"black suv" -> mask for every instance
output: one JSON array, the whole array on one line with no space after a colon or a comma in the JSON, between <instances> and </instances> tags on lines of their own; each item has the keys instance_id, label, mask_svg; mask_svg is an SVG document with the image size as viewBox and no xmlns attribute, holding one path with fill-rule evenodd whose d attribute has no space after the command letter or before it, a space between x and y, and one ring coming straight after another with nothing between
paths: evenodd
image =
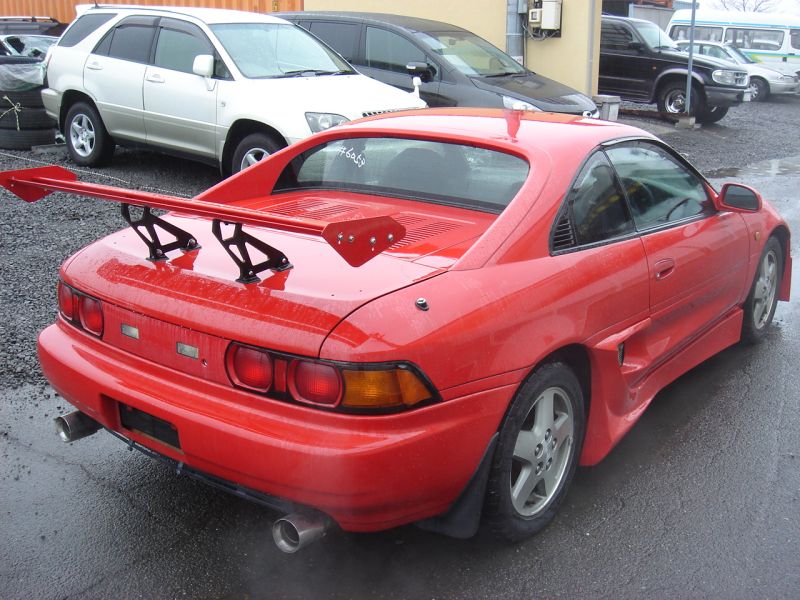
<instances>
[{"instance_id":1,"label":"black suv","mask_svg":"<svg viewBox=\"0 0 800 600\"><path fill-rule=\"evenodd\" d=\"M412 89L412 75L421 77L420 95L431 107L450 106L523 108L596 117L597 107L590 98L571 88L526 69L505 53L477 35L451 24L426 19L390 14L347 12L296 12L272 14L302 26L335 50L362 73L379 81L408 91Z\"/></svg>"},{"instance_id":2,"label":"black suv","mask_svg":"<svg viewBox=\"0 0 800 600\"><path fill-rule=\"evenodd\" d=\"M679 114L686 113L686 84L688 68L688 54L679 50L672 39L656 25L648 21L603 15L602 20L599 77L599 93L617 95L627 100L649 103L656 102L660 112ZM748 75L734 64L704 56L694 56L693 61L690 112L701 123L715 123L726 115L729 108L742 102L748 89Z\"/></svg>"}]
</instances>

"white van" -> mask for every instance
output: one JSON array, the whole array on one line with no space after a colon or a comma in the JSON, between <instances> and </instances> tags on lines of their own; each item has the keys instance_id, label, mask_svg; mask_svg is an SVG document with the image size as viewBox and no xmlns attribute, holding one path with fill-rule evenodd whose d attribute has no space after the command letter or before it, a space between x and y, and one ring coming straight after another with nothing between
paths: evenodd
<instances>
[{"instance_id":1,"label":"white van","mask_svg":"<svg viewBox=\"0 0 800 600\"><path fill-rule=\"evenodd\" d=\"M697 10L695 18L695 41L712 41L728 43L738 48L752 59L787 75L796 75L800 73L800 18L785 14L703 10ZM684 9L675 11L668 25L668 32L673 40L688 40L691 21L691 10Z\"/></svg>"},{"instance_id":2,"label":"white van","mask_svg":"<svg viewBox=\"0 0 800 600\"><path fill-rule=\"evenodd\" d=\"M41 95L48 114L57 120L73 162L94 167L109 161L116 145L143 146L220 166L224 174L237 172L276 150L324 129L349 120L383 112L424 107L425 103L418 97L361 75L337 54L301 28L275 17L246 12L182 7L110 6L85 9L48 53L46 86Z\"/></svg>"}]
</instances>

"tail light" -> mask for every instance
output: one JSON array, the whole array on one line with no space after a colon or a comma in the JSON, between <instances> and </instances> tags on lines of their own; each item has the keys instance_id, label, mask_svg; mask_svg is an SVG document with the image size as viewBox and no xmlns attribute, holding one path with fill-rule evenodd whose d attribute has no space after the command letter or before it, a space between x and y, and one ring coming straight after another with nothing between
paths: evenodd
<instances>
[{"instance_id":1,"label":"tail light","mask_svg":"<svg viewBox=\"0 0 800 600\"><path fill-rule=\"evenodd\" d=\"M74 311L75 313L74 305L75 295L72 288L60 281L59 280L57 289L59 309L63 316L70 321L74 319Z\"/></svg>"},{"instance_id":2,"label":"tail light","mask_svg":"<svg viewBox=\"0 0 800 600\"><path fill-rule=\"evenodd\" d=\"M59 280L57 292L59 309L63 317L72 324L98 337L102 337L104 325L104 320L101 302L97 299L81 292Z\"/></svg>"},{"instance_id":3,"label":"tail light","mask_svg":"<svg viewBox=\"0 0 800 600\"><path fill-rule=\"evenodd\" d=\"M300 360L294 360L291 365L289 373L289 388L295 399L303 402L328 406L336 406L341 398L342 386L341 378L337 369L331 365L314 361Z\"/></svg>"},{"instance_id":4,"label":"tail light","mask_svg":"<svg viewBox=\"0 0 800 600\"><path fill-rule=\"evenodd\" d=\"M228 353L228 371L233 376L234 382L244 387L257 391L266 392L270 389L273 379L272 361L270 355L264 350L236 344L232 346Z\"/></svg>"},{"instance_id":5,"label":"tail light","mask_svg":"<svg viewBox=\"0 0 800 600\"><path fill-rule=\"evenodd\" d=\"M84 329L99 337L102 336L104 322L101 304L97 299L85 295L81 295L78 300L80 322Z\"/></svg>"},{"instance_id":6,"label":"tail light","mask_svg":"<svg viewBox=\"0 0 800 600\"><path fill-rule=\"evenodd\" d=\"M287 355L233 342L228 350L226 362L229 377L234 386L268 395L276 399L293 401L341 411L362 413L375 412L383 413L404 410L439 400L439 396L427 380L414 366L407 363L369 363L359 364L314 360Z\"/></svg>"}]
</instances>

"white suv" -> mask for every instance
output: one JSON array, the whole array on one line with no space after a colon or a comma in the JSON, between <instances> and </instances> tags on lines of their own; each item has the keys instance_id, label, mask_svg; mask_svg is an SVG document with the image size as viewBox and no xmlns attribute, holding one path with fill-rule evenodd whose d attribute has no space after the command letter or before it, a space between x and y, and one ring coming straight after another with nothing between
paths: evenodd
<instances>
[{"instance_id":1,"label":"white suv","mask_svg":"<svg viewBox=\"0 0 800 600\"><path fill-rule=\"evenodd\" d=\"M79 165L100 165L110 160L116 144L143 146L219 165L224 174L237 172L267 155L304 137L342 122L377 113L425 106L423 100L357 73L348 63L304 30L275 17L239 11L158 7L109 6L86 9L48 53L46 87L42 92L45 108L64 132L70 157Z\"/></svg>"}]
</instances>

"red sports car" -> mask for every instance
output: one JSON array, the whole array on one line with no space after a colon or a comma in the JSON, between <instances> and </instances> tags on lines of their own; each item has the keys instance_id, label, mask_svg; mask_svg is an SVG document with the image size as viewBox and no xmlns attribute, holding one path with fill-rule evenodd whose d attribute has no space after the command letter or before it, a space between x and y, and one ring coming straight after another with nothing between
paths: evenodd
<instances>
[{"instance_id":1,"label":"red sports car","mask_svg":"<svg viewBox=\"0 0 800 600\"><path fill-rule=\"evenodd\" d=\"M718 192L684 159L651 135L624 125L571 116L499 110L432 110L382 116L331 129L290 147L190 200L77 182L73 174L55 166L1 173L0 184L30 202L54 191L66 191L118 201L131 227L93 243L64 262L58 288L59 317L38 339L42 368L55 389L79 410L56 420L62 438L71 441L103 427L135 447L206 481L291 514L274 525L276 540L285 551L297 550L333 522L348 531L374 531L414 522L428 529L459 537L474 535L481 521L498 535L515 540L533 534L553 518L578 464L591 465L602 459L634 423L660 389L708 357L737 342L763 340L778 300L788 300L791 268L789 229L777 213L751 188L729 183Z\"/></svg>"}]
</instances>

